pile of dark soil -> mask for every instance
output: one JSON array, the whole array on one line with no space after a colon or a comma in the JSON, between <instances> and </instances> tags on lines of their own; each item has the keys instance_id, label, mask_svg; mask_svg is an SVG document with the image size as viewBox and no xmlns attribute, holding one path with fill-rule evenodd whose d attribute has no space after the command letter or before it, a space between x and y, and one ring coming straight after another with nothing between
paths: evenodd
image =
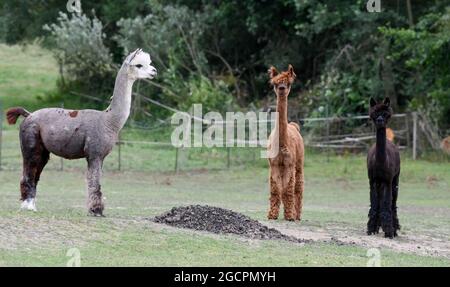
<instances>
[{"instance_id":1,"label":"pile of dark soil","mask_svg":"<svg viewBox=\"0 0 450 287\"><path fill-rule=\"evenodd\" d=\"M283 234L277 230L263 225L257 221L250 218L240 213L217 207L194 205L183 207L174 207L172 210L154 218L154 222L165 224L176 227L210 232L218 234L234 234L248 238L255 239L281 239L296 242L305 242L297 238L288 236Z\"/></svg>"}]
</instances>

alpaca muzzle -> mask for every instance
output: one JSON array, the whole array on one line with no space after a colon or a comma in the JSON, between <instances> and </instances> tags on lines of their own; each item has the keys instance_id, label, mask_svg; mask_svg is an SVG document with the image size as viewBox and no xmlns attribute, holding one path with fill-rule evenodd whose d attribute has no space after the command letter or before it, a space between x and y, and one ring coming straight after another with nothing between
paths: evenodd
<instances>
[{"instance_id":1,"label":"alpaca muzzle","mask_svg":"<svg viewBox=\"0 0 450 287\"><path fill-rule=\"evenodd\" d=\"M383 117L380 116L376 118L375 123L379 126L384 125L385 121Z\"/></svg>"}]
</instances>

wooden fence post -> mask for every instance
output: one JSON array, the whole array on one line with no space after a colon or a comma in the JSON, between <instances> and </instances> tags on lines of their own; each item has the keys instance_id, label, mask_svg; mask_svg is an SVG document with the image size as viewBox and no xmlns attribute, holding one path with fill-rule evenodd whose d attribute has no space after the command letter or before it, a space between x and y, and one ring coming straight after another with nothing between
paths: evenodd
<instances>
[{"instance_id":1,"label":"wooden fence post","mask_svg":"<svg viewBox=\"0 0 450 287\"><path fill-rule=\"evenodd\" d=\"M177 146L176 150L175 161L175 173L178 173L179 169L179 162L178 164L179 158L179 149Z\"/></svg>"},{"instance_id":2,"label":"wooden fence post","mask_svg":"<svg viewBox=\"0 0 450 287\"><path fill-rule=\"evenodd\" d=\"M407 147L410 148L411 146L410 130L409 126L409 122L408 117L409 119L409 114L406 114L404 118L405 118L405 122L406 136Z\"/></svg>"},{"instance_id":3,"label":"wooden fence post","mask_svg":"<svg viewBox=\"0 0 450 287\"><path fill-rule=\"evenodd\" d=\"M64 169L64 160L61 156L60 158L60 171L63 171ZM64 103L65 102L61 103L61 108L64 109Z\"/></svg>"},{"instance_id":4,"label":"wooden fence post","mask_svg":"<svg viewBox=\"0 0 450 287\"><path fill-rule=\"evenodd\" d=\"M417 156L417 112L413 112L412 114L413 118L413 141L412 146L413 144L412 150L412 154L413 160L416 160Z\"/></svg>"},{"instance_id":5,"label":"wooden fence post","mask_svg":"<svg viewBox=\"0 0 450 287\"><path fill-rule=\"evenodd\" d=\"M231 163L231 149L229 146L227 149L227 167L229 170Z\"/></svg>"},{"instance_id":6,"label":"wooden fence post","mask_svg":"<svg viewBox=\"0 0 450 287\"><path fill-rule=\"evenodd\" d=\"M122 144L120 134L119 132L118 141L118 171L121 171L121 146Z\"/></svg>"},{"instance_id":7,"label":"wooden fence post","mask_svg":"<svg viewBox=\"0 0 450 287\"><path fill-rule=\"evenodd\" d=\"M2 138L3 122L3 109L1 101L0 102L0 172L2 169Z\"/></svg>"}]
</instances>

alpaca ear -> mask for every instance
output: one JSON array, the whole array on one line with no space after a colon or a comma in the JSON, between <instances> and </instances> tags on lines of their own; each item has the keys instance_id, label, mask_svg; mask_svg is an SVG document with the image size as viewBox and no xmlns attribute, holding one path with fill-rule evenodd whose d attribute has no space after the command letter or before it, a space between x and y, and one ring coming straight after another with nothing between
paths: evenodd
<instances>
[{"instance_id":1,"label":"alpaca ear","mask_svg":"<svg viewBox=\"0 0 450 287\"><path fill-rule=\"evenodd\" d=\"M290 77L295 79L296 78L296 74L295 74L293 66L290 64L288 67L288 72Z\"/></svg>"},{"instance_id":2,"label":"alpaca ear","mask_svg":"<svg viewBox=\"0 0 450 287\"><path fill-rule=\"evenodd\" d=\"M388 97L386 97L383 102L383 104L387 107L391 106L390 105L390 98Z\"/></svg>"},{"instance_id":3,"label":"alpaca ear","mask_svg":"<svg viewBox=\"0 0 450 287\"><path fill-rule=\"evenodd\" d=\"M269 76L271 79L278 75L279 74L277 70L274 66L271 66L268 71L269 75Z\"/></svg>"},{"instance_id":4,"label":"alpaca ear","mask_svg":"<svg viewBox=\"0 0 450 287\"><path fill-rule=\"evenodd\" d=\"M131 64L131 63L136 56L143 50L139 48L137 49L131 54L130 53L129 60L127 62L129 63L127 64Z\"/></svg>"},{"instance_id":5,"label":"alpaca ear","mask_svg":"<svg viewBox=\"0 0 450 287\"><path fill-rule=\"evenodd\" d=\"M377 104L375 100L371 97L370 100L370 107L373 107Z\"/></svg>"}]
</instances>

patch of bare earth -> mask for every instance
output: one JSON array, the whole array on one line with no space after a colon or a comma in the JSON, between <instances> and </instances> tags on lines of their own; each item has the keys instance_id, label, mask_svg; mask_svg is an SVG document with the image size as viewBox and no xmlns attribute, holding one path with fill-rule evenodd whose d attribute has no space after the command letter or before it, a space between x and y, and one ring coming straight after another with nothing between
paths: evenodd
<instances>
[{"instance_id":1,"label":"patch of bare earth","mask_svg":"<svg viewBox=\"0 0 450 287\"><path fill-rule=\"evenodd\" d=\"M0 249L13 250L20 249L31 250L37 247L51 248L63 246L76 247L81 245L90 240L94 239L99 236L94 227L90 226L87 222L83 223L74 223L67 220L51 218L43 218L20 216L8 218L0 218Z\"/></svg>"},{"instance_id":2,"label":"patch of bare earth","mask_svg":"<svg viewBox=\"0 0 450 287\"><path fill-rule=\"evenodd\" d=\"M296 223L278 221L276 222L264 222L267 226L275 228L284 234L303 240L309 240L315 242L330 242L345 245L353 245L368 248L384 248L398 252L411 253L428 256L436 256L450 258L450 242L449 240L434 234L419 234L411 231L405 232L400 231L399 236L393 239L384 238L384 234L380 230L379 234L370 236L366 235L364 227L358 228L350 226L345 226L336 224L319 227L310 225L306 222Z\"/></svg>"}]
</instances>

